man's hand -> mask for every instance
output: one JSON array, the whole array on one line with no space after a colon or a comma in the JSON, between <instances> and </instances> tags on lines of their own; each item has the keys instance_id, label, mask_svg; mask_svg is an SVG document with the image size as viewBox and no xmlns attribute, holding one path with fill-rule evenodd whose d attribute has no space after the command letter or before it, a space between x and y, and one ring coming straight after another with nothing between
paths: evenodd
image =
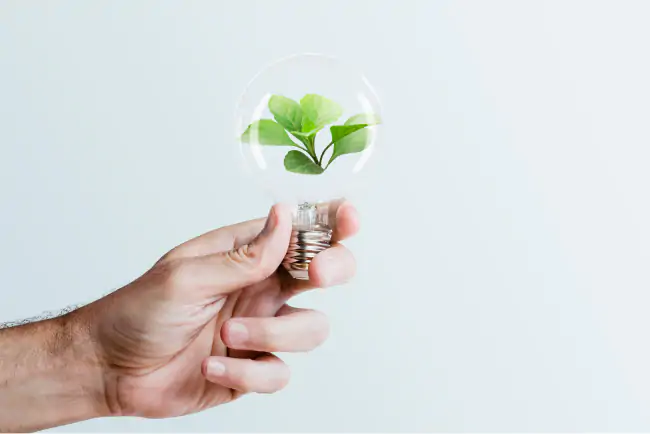
<instances>
[{"instance_id":1,"label":"man's hand","mask_svg":"<svg viewBox=\"0 0 650 434\"><path fill-rule=\"evenodd\" d=\"M310 266L310 281L294 280L279 267L287 250L292 229L291 210L283 206L274 206L266 218L223 228L196 238L176 248L166 255L148 272L130 285L88 307L82 314L92 331L99 358L105 361L107 401L112 414L163 417L183 415L226 403L248 392L270 393L282 389L289 381L289 369L273 352L309 351L322 343L328 335L328 321L321 312L293 308L286 304L291 297L307 289L340 283L350 278L355 270L353 257L346 248L336 243L316 257ZM357 229L356 213L351 205L339 206L335 241L352 235Z\"/></svg>"},{"instance_id":2,"label":"man's hand","mask_svg":"<svg viewBox=\"0 0 650 434\"><path fill-rule=\"evenodd\" d=\"M7 404L4 410L0 407L0 429L36 429L104 415L130 415L153 418L170 417L196 412L231 401L248 392L270 393L280 390L289 381L289 369L273 352L309 351L323 342L328 334L328 323L324 314L311 310L293 308L286 304L291 297L311 288L330 286L344 282L355 273L354 259L350 252L337 242L356 233L358 226L356 210L344 202L338 209L332 247L316 256L309 269L310 281L293 280L280 266L289 243L292 226L290 209L279 204L272 208L268 217L215 230L176 247L137 280L106 297L56 320L9 330L7 335L0 334L0 356L19 360L0 360L0 404ZM56 378L48 401L38 401L43 408L57 398L57 390L65 388L67 403L76 407L77 414L65 414L65 405L58 406L58 420L47 408L23 410L30 393L39 395L38 377L42 380ZM2 352L7 345L30 347L38 344L34 337L38 327L44 330L40 339L66 356L56 363L46 360L58 354L43 352L38 359L25 347L23 352ZM8 365L25 363L22 377L3 373ZM51 417L42 420L25 420L20 411L34 419L48 412ZM11 401L12 389L21 391L18 400ZM49 363L58 367L43 369Z\"/></svg>"}]
</instances>

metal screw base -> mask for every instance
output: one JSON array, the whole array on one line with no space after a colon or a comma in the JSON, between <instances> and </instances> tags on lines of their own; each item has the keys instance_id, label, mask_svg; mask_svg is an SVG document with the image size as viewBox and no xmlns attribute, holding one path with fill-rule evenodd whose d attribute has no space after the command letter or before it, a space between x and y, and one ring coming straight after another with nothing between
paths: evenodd
<instances>
[{"instance_id":1,"label":"metal screw base","mask_svg":"<svg viewBox=\"0 0 650 434\"><path fill-rule=\"evenodd\" d=\"M329 227L322 227L309 230L293 229L289 247L283 262L283 265L293 278L303 280L309 280L308 273L309 266L313 258L322 251L330 247L332 231Z\"/></svg>"}]
</instances>

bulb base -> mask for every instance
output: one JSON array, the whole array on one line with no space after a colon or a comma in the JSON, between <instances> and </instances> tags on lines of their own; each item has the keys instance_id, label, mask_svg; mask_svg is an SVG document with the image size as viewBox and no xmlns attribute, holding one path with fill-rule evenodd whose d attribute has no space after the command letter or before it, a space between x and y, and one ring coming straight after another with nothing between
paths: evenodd
<instances>
[{"instance_id":1,"label":"bulb base","mask_svg":"<svg viewBox=\"0 0 650 434\"><path fill-rule=\"evenodd\" d=\"M316 255L330 247L332 231L329 227L323 226L319 226L308 230L296 228L293 229L288 250L283 262L285 268L293 278L301 280L309 280L308 272L311 261Z\"/></svg>"}]
</instances>

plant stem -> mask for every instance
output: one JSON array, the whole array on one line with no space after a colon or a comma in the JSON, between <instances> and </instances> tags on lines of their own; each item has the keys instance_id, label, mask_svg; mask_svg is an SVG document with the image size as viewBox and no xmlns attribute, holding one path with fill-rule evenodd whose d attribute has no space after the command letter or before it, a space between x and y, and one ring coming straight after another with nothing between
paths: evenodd
<instances>
[{"instance_id":1,"label":"plant stem","mask_svg":"<svg viewBox=\"0 0 650 434\"><path fill-rule=\"evenodd\" d=\"M300 149L304 150L314 162L316 164L320 166L320 164L318 158L315 154L311 149L309 146L307 149L300 147Z\"/></svg>"},{"instance_id":2,"label":"plant stem","mask_svg":"<svg viewBox=\"0 0 650 434\"><path fill-rule=\"evenodd\" d=\"M307 146L309 154L313 160L315 164L319 165L320 167L320 163L316 154L315 149L315 136L311 136L307 138Z\"/></svg>"},{"instance_id":3,"label":"plant stem","mask_svg":"<svg viewBox=\"0 0 650 434\"><path fill-rule=\"evenodd\" d=\"M310 157L311 155L308 150L304 147L296 144L292 145L292 146L302 151L307 153Z\"/></svg>"},{"instance_id":4,"label":"plant stem","mask_svg":"<svg viewBox=\"0 0 650 434\"><path fill-rule=\"evenodd\" d=\"M320 158L318 162L318 163L322 168L322 163L325 153L334 143L333 141L327 145L321 154Z\"/></svg>"},{"instance_id":5,"label":"plant stem","mask_svg":"<svg viewBox=\"0 0 650 434\"><path fill-rule=\"evenodd\" d=\"M303 145L303 146L294 143L294 145L293 146L301 150L306 152L312 159L317 164L318 164L318 160L317 160L313 151L312 150L308 138L307 140L303 140L303 138L294 135L294 137L300 141Z\"/></svg>"},{"instance_id":6,"label":"plant stem","mask_svg":"<svg viewBox=\"0 0 650 434\"><path fill-rule=\"evenodd\" d=\"M305 146L303 147L296 145L295 146L304 151L305 151L314 162L316 164L320 166L321 164L319 161L315 151L315 136L309 137L299 136L295 135L291 132L290 133Z\"/></svg>"}]
</instances>

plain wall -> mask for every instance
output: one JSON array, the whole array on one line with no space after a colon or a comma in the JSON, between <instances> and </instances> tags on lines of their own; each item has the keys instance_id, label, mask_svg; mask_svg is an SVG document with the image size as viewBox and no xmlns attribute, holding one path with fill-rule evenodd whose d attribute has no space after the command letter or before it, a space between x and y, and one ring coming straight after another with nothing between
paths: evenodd
<instances>
[{"instance_id":1,"label":"plain wall","mask_svg":"<svg viewBox=\"0 0 650 434\"><path fill-rule=\"evenodd\" d=\"M348 285L304 295L297 303L327 311L332 321L332 339L310 355L285 355L294 372L290 387L275 396L256 395L197 415L169 420L105 419L64 427L59 431L447 431L650 430L650 295L650 208L648 204L650 131L649 2L643 1L91 1L0 1L0 322L20 318L94 299L135 279L170 248L206 230L265 214L271 201L239 167L233 133L233 109L245 85L267 62L298 52L323 52L357 64L381 96L384 118L378 150L361 179L366 193L353 197L364 219L361 233L348 243L358 256L358 276Z\"/></svg>"}]
</instances>

